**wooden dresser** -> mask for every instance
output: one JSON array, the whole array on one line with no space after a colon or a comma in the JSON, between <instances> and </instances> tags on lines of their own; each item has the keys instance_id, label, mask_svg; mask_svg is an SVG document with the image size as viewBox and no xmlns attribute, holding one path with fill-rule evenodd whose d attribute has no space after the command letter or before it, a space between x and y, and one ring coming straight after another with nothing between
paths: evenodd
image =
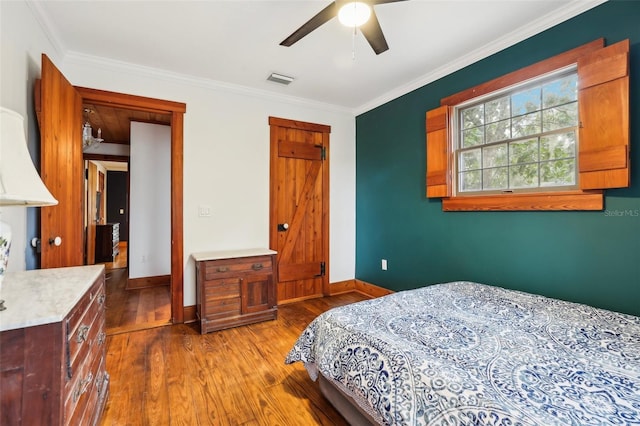
<instances>
[{"instance_id":1,"label":"wooden dresser","mask_svg":"<svg viewBox=\"0 0 640 426\"><path fill-rule=\"evenodd\" d=\"M247 250L223 251L196 253L192 255L196 263L196 308L202 334L213 331L277 318L276 293L274 279L277 267L275 251L264 249L249 249Z\"/></svg>"},{"instance_id":2,"label":"wooden dresser","mask_svg":"<svg viewBox=\"0 0 640 426\"><path fill-rule=\"evenodd\" d=\"M108 224L96 225L95 256L95 262L113 262L115 257L119 254L119 223L110 223Z\"/></svg>"},{"instance_id":3,"label":"wooden dresser","mask_svg":"<svg viewBox=\"0 0 640 426\"><path fill-rule=\"evenodd\" d=\"M105 274L103 265L88 266L27 271L5 274L1 297L5 300L6 310L0 312L0 425L97 425L108 397L109 376L105 368Z\"/></svg>"}]
</instances>

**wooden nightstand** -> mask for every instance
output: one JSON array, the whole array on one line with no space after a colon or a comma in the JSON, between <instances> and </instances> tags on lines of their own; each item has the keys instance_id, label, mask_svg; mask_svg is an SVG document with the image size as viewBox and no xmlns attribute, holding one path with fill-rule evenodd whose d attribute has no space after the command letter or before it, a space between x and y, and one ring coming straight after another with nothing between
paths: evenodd
<instances>
[{"instance_id":1,"label":"wooden nightstand","mask_svg":"<svg viewBox=\"0 0 640 426\"><path fill-rule=\"evenodd\" d=\"M264 249L240 250L197 253L192 255L196 262L196 308L202 334L213 331L277 318L276 293L274 279L277 267L275 251Z\"/></svg>"}]
</instances>

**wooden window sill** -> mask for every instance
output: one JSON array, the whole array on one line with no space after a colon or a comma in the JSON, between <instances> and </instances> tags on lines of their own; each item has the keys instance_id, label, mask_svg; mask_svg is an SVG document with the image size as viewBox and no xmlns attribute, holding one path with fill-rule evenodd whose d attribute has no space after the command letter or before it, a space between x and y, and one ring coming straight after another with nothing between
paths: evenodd
<instances>
[{"instance_id":1,"label":"wooden window sill","mask_svg":"<svg viewBox=\"0 0 640 426\"><path fill-rule=\"evenodd\" d=\"M537 193L505 194L470 196L462 196L443 198L442 203L442 211L579 211L595 211L604 209L604 200L603 191L563 191L565 192Z\"/></svg>"}]
</instances>

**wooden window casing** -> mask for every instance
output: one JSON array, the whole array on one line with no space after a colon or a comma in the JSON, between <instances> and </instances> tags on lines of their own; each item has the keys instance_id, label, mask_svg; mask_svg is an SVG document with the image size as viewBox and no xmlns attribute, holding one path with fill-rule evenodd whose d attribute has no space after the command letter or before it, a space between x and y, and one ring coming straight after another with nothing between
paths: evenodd
<instances>
[{"instance_id":1,"label":"wooden window casing","mask_svg":"<svg viewBox=\"0 0 640 426\"><path fill-rule=\"evenodd\" d=\"M630 183L629 142L629 39L606 47L602 38L443 99L440 107L426 113L426 151L427 155L426 194L428 198L442 198L443 211L505 211L528 210L601 210L605 207L603 189L629 187ZM572 64L577 64L578 82L579 135L578 156L578 190L496 194L468 196L456 196L453 187L452 115L454 106L466 101L510 86Z\"/></svg>"}]
</instances>

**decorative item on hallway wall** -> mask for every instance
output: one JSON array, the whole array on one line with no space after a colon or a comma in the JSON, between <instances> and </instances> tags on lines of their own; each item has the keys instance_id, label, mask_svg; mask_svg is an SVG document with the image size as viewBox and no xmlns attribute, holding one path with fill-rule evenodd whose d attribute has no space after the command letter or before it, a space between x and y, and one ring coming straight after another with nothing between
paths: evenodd
<instances>
[{"instance_id":1,"label":"decorative item on hallway wall","mask_svg":"<svg viewBox=\"0 0 640 426\"><path fill-rule=\"evenodd\" d=\"M32 162L28 150L24 130L24 120L22 116L15 112L0 106L0 206L17 206L32 207L54 205L58 204L57 200L53 197L41 180ZM11 241L11 229L7 223L0 221L0 295L1 297L2 281L8 264ZM4 300L0 300L0 311L5 309Z\"/></svg>"},{"instance_id":2,"label":"decorative item on hallway wall","mask_svg":"<svg viewBox=\"0 0 640 426\"><path fill-rule=\"evenodd\" d=\"M101 128L98 128L97 134L97 138L93 138L93 131L88 118L93 111L88 108L84 108L85 118L85 122L82 129L83 141L83 151L93 146L97 146L105 140L101 138Z\"/></svg>"}]
</instances>

